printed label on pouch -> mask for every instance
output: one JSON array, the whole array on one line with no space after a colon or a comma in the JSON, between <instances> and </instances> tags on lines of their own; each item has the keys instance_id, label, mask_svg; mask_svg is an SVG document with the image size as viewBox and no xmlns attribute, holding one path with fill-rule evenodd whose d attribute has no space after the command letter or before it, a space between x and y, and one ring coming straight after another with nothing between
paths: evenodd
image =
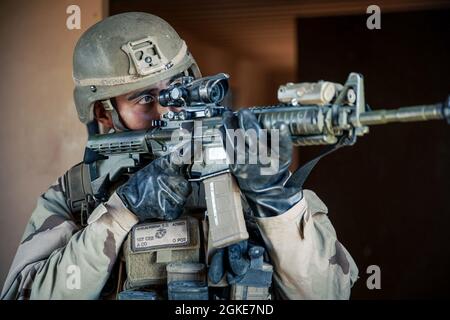
<instances>
[{"instance_id":1,"label":"printed label on pouch","mask_svg":"<svg viewBox=\"0 0 450 320\"><path fill-rule=\"evenodd\" d=\"M145 251L157 248L168 248L188 245L189 243L188 221L184 219L182 220L167 222L146 223L137 225L133 230L132 237L132 251Z\"/></svg>"}]
</instances>

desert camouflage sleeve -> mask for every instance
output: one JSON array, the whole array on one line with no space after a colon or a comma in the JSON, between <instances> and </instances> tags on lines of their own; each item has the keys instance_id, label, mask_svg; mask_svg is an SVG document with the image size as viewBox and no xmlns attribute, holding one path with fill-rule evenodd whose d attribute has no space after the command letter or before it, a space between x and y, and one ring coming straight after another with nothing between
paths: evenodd
<instances>
[{"instance_id":1,"label":"desert camouflage sleeve","mask_svg":"<svg viewBox=\"0 0 450 320\"><path fill-rule=\"evenodd\" d=\"M93 212L88 221L88 226L82 229L76 225L66 203L61 177L56 184L51 186L43 195L39 197L37 205L28 223L5 282L1 295L1 299L94 299L98 298L109 276L117 257L121 245L129 231L138 221L136 217L124 207L121 201L115 193L111 197L108 202L99 205Z\"/></svg>"},{"instance_id":2,"label":"desert camouflage sleeve","mask_svg":"<svg viewBox=\"0 0 450 320\"><path fill-rule=\"evenodd\" d=\"M274 284L278 298L287 299L349 299L351 288L358 277L358 269L350 254L338 240L334 229L327 215L328 209L315 193L305 189L303 199L293 207L280 216L256 219L274 267Z\"/></svg>"}]
</instances>

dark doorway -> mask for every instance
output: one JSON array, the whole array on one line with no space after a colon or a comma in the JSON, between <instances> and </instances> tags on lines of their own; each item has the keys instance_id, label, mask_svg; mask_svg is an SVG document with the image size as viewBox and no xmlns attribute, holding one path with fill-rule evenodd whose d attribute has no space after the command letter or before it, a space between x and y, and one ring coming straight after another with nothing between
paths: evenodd
<instances>
[{"instance_id":1,"label":"dark doorway","mask_svg":"<svg viewBox=\"0 0 450 320\"><path fill-rule=\"evenodd\" d=\"M315 191L328 206L331 219L341 240L353 256L360 270L360 278L353 290L352 298L435 298L450 297L450 248L450 126L441 121L424 123L394 124L371 128L369 135L362 137L353 147L342 149L322 160L306 183L306 187ZM381 30L370 30L365 26L368 15L297 19L299 81L315 81L322 79L343 83L351 71L364 74L367 102L373 109L390 108L443 101L450 92L450 10L400 13L381 13ZM381 290L368 290L366 286L366 268L371 265L378 265L381 269ZM300 156L303 161L312 157L318 149L308 147L300 149Z\"/></svg>"}]
</instances>

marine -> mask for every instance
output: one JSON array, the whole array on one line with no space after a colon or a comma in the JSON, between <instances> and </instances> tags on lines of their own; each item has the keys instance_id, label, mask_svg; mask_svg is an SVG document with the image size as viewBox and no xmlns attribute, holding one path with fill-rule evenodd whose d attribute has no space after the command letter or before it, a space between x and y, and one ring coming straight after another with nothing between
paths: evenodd
<instances>
[{"instance_id":1,"label":"marine","mask_svg":"<svg viewBox=\"0 0 450 320\"><path fill-rule=\"evenodd\" d=\"M203 211L189 211L190 205L199 209L200 189L183 175L182 168L171 160L170 155L153 160L136 172L126 173L116 172L121 177L113 183L106 181L102 196L94 197L90 194L91 180L86 178L104 170L100 162L85 154L84 161L71 168L41 195L27 225L1 293L1 299L152 299L348 299L358 275L358 269L350 254L340 242L328 217L328 209L313 191L284 185L290 175L289 166L292 160L292 144L285 125L280 124L280 149L279 170L273 175L261 175L260 164L230 164L230 172L238 184L242 197L250 238L222 249L209 246L208 222ZM106 18L90 28L81 36L75 48L73 57L74 99L80 121L94 134L116 133L154 128L163 113L177 108L163 107L158 103L158 93L180 76L201 77L200 70L186 44L166 21L147 13L129 12ZM228 112L223 115L223 128L233 130L261 129L252 112L244 110L236 114ZM74 280L73 265L79 271L78 286L67 286L67 279ZM151 241L151 226L161 231ZM181 239L176 247L167 239ZM145 244L140 241L142 234L149 239ZM258 140L248 140L251 145Z\"/></svg>"}]
</instances>

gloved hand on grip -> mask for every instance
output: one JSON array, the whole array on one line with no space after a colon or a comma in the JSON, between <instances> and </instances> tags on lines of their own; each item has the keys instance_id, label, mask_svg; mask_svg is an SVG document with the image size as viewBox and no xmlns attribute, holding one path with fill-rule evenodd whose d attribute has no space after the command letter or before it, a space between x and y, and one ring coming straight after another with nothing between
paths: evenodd
<instances>
[{"instance_id":1,"label":"gloved hand on grip","mask_svg":"<svg viewBox=\"0 0 450 320\"><path fill-rule=\"evenodd\" d=\"M225 149L227 144L234 146L234 150L233 154L228 154L228 158L234 157L235 162L230 164L230 169L232 173L236 178L240 188L255 216L260 217L268 217L282 214L302 199L301 187L285 187L284 185L290 174L288 168L291 163L293 146L289 131L287 125L281 122L275 123L275 129L279 129L279 149L271 148L271 135L269 130L266 141L260 140L263 134L261 126L253 113L248 110L242 110L236 115L229 111L224 112L222 132ZM270 151L269 157L273 159L278 159L278 170L268 170L271 164L262 164L260 160L260 154L266 150ZM234 140L233 132L227 130L243 129L245 136L245 150L236 150L238 145ZM240 163L238 154L245 151L245 163ZM256 156L258 160L254 165L250 163L249 159ZM256 135L249 132L252 128Z\"/></svg>"},{"instance_id":2,"label":"gloved hand on grip","mask_svg":"<svg viewBox=\"0 0 450 320\"><path fill-rule=\"evenodd\" d=\"M248 242L244 240L225 248L221 248L216 251L212 257L208 272L208 276L211 282L215 284L219 283L225 274L227 274L227 280L230 284L246 274L250 266L250 262L247 256Z\"/></svg>"},{"instance_id":3,"label":"gloved hand on grip","mask_svg":"<svg viewBox=\"0 0 450 320\"><path fill-rule=\"evenodd\" d=\"M263 264L265 251L264 247L257 245L246 240L244 240L224 248L218 249L212 257L208 272L208 277L211 282L215 284L219 283L226 273L226 279L228 284L247 284L256 282L260 285L264 285L271 281L272 271L264 270Z\"/></svg>"},{"instance_id":4,"label":"gloved hand on grip","mask_svg":"<svg viewBox=\"0 0 450 320\"><path fill-rule=\"evenodd\" d=\"M135 214L141 222L151 218L166 220L176 220L183 212L184 205L191 191L191 184L182 176L181 167L170 160L170 155L156 159L145 167L138 171L124 184L115 191L119 196L127 208Z\"/></svg>"}]
</instances>

